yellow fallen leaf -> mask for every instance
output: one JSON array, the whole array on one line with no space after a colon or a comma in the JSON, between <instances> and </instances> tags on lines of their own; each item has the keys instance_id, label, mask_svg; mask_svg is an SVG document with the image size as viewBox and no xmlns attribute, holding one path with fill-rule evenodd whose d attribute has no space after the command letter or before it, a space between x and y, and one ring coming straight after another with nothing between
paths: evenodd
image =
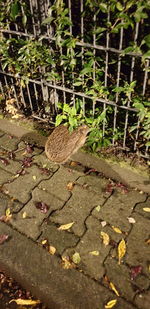
<instances>
[{"instance_id":1,"label":"yellow fallen leaf","mask_svg":"<svg viewBox=\"0 0 150 309\"><path fill-rule=\"evenodd\" d=\"M49 246L49 250L48 250L51 255L54 255L56 252L56 248L52 246Z\"/></svg>"},{"instance_id":2,"label":"yellow fallen leaf","mask_svg":"<svg viewBox=\"0 0 150 309\"><path fill-rule=\"evenodd\" d=\"M99 251L93 251L89 252L89 254L95 256L99 256Z\"/></svg>"},{"instance_id":3,"label":"yellow fallen leaf","mask_svg":"<svg viewBox=\"0 0 150 309\"><path fill-rule=\"evenodd\" d=\"M118 227L112 226L113 230L117 233L123 234L122 233L122 232Z\"/></svg>"},{"instance_id":4,"label":"yellow fallen leaf","mask_svg":"<svg viewBox=\"0 0 150 309\"><path fill-rule=\"evenodd\" d=\"M125 254L126 252L126 244L124 239L122 239L119 244L118 247L118 262L120 265L121 260Z\"/></svg>"},{"instance_id":5,"label":"yellow fallen leaf","mask_svg":"<svg viewBox=\"0 0 150 309\"><path fill-rule=\"evenodd\" d=\"M46 239L42 240L41 244L42 242L42 245L45 245L49 242L47 241L49 240Z\"/></svg>"},{"instance_id":6,"label":"yellow fallen leaf","mask_svg":"<svg viewBox=\"0 0 150 309\"><path fill-rule=\"evenodd\" d=\"M70 261L67 257L63 256L62 259L62 268L65 269L71 269L75 268L75 264Z\"/></svg>"},{"instance_id":7,"label":"yellow fallen leaf","mask_svg":"<svg viewBox=\"0 0 150 309\"><path fill-rule=\"evenodd\" d=\"M22 217L24 220L27 216L27 213L25 212L23 212Z\"/></svg>"},{"instance_id":8,"label":"yellow fallen leaf","mask_svg":"<svg viewBox=\"0 0 150 309\"><path fill-rule=\"evenodd\" d=\"M8 217L12 214L11 213L10 208L7 208L5 213L7 218Z\"/></svg>"},{"instance_id":9,"label":"yellow fallen leaf","mask_svg":"<svg viewBox=\"0 0 150 309\"><path fill-rule=\"evenodd\" d=\"M117 301L118 300L114 299L110 301L104 306L106 307L104 308L109 309L114 307L117 302Z\"/></svg>"},{"instance_id":10,"label":"yellow fallen leaf","mask_svg":"<svg viewBox=\"0 0 150 309\"><path fill-rule=\"evenodd\" d=\"M109 243L110 241L110 238L108 234L104 232L101 232L101 236L103 240L103 243L106 247Z\"/></svg>"},{"instance_id":11,"label":"yellow fallen leaf","mask_svg":"<svg viewBox=\"0 0 150 309\"><path fill-rule=\"evenodd\" d=\"M8 303L15 302L16 302L17 305L21 305L32 306L30 305L34 306L41 303L41 301L39 300L35 300L21 299L13 299Z\"/></svg>"},{"instance_id":12,"label":"yellow fallen leaf","mask_svg":"<svg viewBox=\"0 0 150 309\"><path fill-rule=\"evenodd\" d=\"M150 208L148 207L144 208L143 207L143 211L148 212L150 212Z\"/></svg>"},{"instance_id":13,"label":"yellow fallen leaf","mask_svg":"<svg viewBox=\"0 0 150 309\"><path fill-rule=\"evenodd\" d=\"M111 284L109 284L111 289L114 291L117 296L119 296L119 293L112 282L109 283Z\"/></svg>"},{"instance_id":14,"label":"yellow fallen leaf","mask_svg":"<svg viewBox=\"0 0 150 309\"><path fill-rule=\"evenodd\" d=\"M68 191L72 191L75 184L73 182L69 182L67 185L67 187Z\"/></svg>"},{"instance_id":15,"label":"yellow fallen leaf","mask_svg":"<svg viewBox=\"0 0 150 309\"><path fill-rule=\"evenodd\" d=\"M33 180L36 181L37 178L34 174L33 176Z\"/></svg>"},{"instance_id":16,"label":"yellow fallen leaf","mask_svg":"<svg viewBox=\"0 0 150 309\"><path fill-rule=\"evenodd\" d=\"M77 252L75 252L72 257L72 261L76 264L79 264L81 260L80 254Z\"/></svg>"},{"instance_id":17,"label":"yellow fallen leaf","mask_svg":"<svg viewBox=\"0 0 150 309\"><path fill-rule=\"evenodd\" d=\"M67 230L71 228L74 223L75 222L73 222L66 224L62 225L57 229L59 230Z\"/></svg>"}]
</instances>

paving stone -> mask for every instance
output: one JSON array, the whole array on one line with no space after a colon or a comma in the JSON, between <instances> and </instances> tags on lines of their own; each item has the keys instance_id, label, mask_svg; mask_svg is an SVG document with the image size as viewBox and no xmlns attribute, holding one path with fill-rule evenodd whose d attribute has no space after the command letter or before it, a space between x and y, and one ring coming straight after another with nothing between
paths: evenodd
<instances>
[{"instance_id":1,"label":"paving stone","mask_svg":"<svg viewBox=\"0 0 150 309\"><path fill-rule=\"evenodd\" d=\"M11 151L17 149L17 146L20 140L20 139L10 135L5 134L5 135L0 138L0 146L3 150L4 149Z\"/></svg>"},{"instance_id":2,"label":"paving stone","mask_svg":"<svg viewBox=\"0 0 150 309\"><path fill-rule=\"evenodd\" d=\"M0 168L0 185L2 185L8 181L12 179L12 174L11 174L3 169Z\"/></svg>"},{"instance_id":3,"label":"paving stone","mask_svg":"<svg viewBox=\"0 0 150 309\"><path fill-rule=\"evenodd\" d=\"M86 227L85 226L85 221L90 214L90 213L95 206L104 203L105 199L102 194L97 194L93 191L91 191L78 185L75 185L74 189L72 191L72 195L70 199L68 201L63 209L52 214L51 219L53 222L61 224L65 224L71 222L75 222L71 228L74 233L78 236L82 236L85 231Z\"/></svg>"},{"instance_id":4,"label":"paving stone","mask_svg":"<svg viewBox=\"0 0 150 309\"><path fill-rule=\"evenodd\" d=\"M133 266L142 265L143 269L142 271L145 275L150 277L150 273L148 267L149 266L150 254L149 246L147 242L145 241L149 239L150 228L150 224L148 220L138 214L134 214L134 219L135 217L136 222L133 226L132 230L127 238L127 252L126 261L129 265Z\"/></svg>"},{"instance_id":5,"label":"paving stone","mask_svg":"<svg viewBox=\"0 0 150 309\"><path fill-rule=\"evenodd\" d=\"M79 183L83 185L88 185L89 189L90 189L98 193L99 194L103 194L103 195L108 197L110 194L111 193L106 193L105 191L107 184L108 186L109 181L104 179L105 178L102 178L98 176L97 176L85 175L87 176L83 176L78 179L78 183Z\"/></svg>"},{"instance_id":6,"label":"paving stone","mask_svg":"<svg viewBox=\"0 0 150 309\"><path fill-rule=\"evenodd\" d=\"M35 188L32 192L32 198L22 209L17 215L13 215L11 220L10 221L10 222L16 229L25 234L29 237L35 240L36 240L41 233L40 227L44 219L48 218L49 214L54 210L58 209L62 207L64 202L53 195L45 192L37 188ZM49 209L46 214L45 214L40 211L41 210L36 208L35 203L36 202L42 202L46 203L49 207ZM24 215L25 213L25 217L24 219Z\"/></svg>"},{"instance_id":7,"label":"paving stone","mask_svg":"<svg viewBox=\"0 0 150 309\"><path fill-rule=\"evenodd\" d=\"M0 216L5 215L6 209L8 209L9 208L11 213L18 212L23 206L19 201L11 199L9 196L1 192L0 193Z\"/></svg>"},{"instance_id":8,"label":"paving stone","mask_svg":"<svg viewBox=\"0 0 150 309\"><path fill-rule=\"evenodd\" d=\"M135 208L134 211L140 214L146 218L150 219L150 212L147 212L142 209L145 208L150 208L150 195L147 200L145 201L147 202L142 203L138 203Z\"/></svg>"},{"instance_id":9,"label":"paving stone","mask_svg":"<svg viewBox=\"0 0 150 309\"><path fill-rule=\"evenodd\" d=\"M55 247L56 248L56 252L62 255L62 254L66 248L70 247L74 247L77 243L79 239L78 237L73 234L68 232L69 231L58 230L58 228L53 224L49 222L43 224L41 229L43 232L40 238L39 239L40 242L42 242L42 240L47 239L49 244L50 245Z\"/></svg>"},{"instance_id":10,"label":"paving stone","mask_svg":"<svg viewBox=\"0 0 150 309\"><path fill-rule=\"evenodd\" d=\"M40 167L44 167L49 169L53 172L55 172L59 167L59 165L54 163L47 158L45 154L46 153L42 153L42 154L33 157L33 162L38 164Z\"/></svg>"},{"instance_id":11,"label":"paving stone","mask_svg":"<svg viewBox=\"0 0 150 309\"><path fill-rule=\"evenodd\" d=\"M147 278L143 278L143 287L141 287L137 280L140 275L139 274L135 280L131 280L130 273L130 268L123 264L122 263L119 265L117 260L109 256L105 261L104 266L106 270L106 275L109 281L111 281L115 286L121 297L123 297L127 300L129 301L133 301L136 294L139 290L139 289L148 288L149 284L149 280Z\"/></svg>"},{"instance_id":12,"label":"paving stone","mask_svg":"<svg viewBox=\"0 0 150 309\"><path fill-rule=\"evenodd\" d=\"M40 155L43 151L42 149L35 147L33 147L33 151L31 153L27 151L27 144L25 142L21 141L18 145L18 147L15 153L16 157L14 158L17 160L23 160L25 156L32 157L38 155Z\"/></svg>"},{"instance_id":13,"label":"paving stone","mask_svg":"<svg viewBox=\"0 0 150 309\"><path fill-rule=\"evenodd\" d=\"M14 179L12 183L8 184L5 185L5 188L8 192L10 196L15 198L23 203L26 203L29 199L32 191L39 183L42 179L47 179L53 174L49 175L42 175L40 171L37 166L32 165L31 167L27 168L26 169L27 174L24 175Z\"/></svg>"},{"instance_id":14,"label":"paving stone","mask_svg":"<svg viewBox=\"0 0 150 309\"><path fill-rule=\"evenodd\" d=\"M70 196L70 191L68 191L67 187L67 183L76 181L76 179L82 174L78 172L71 170L71 171L62 166L61 166L57 172L57 173L54 174L52 178L47 181L43 181L39 184L39 188L43 189L43 188L48 192L57 195L57 197L64 200L65 201L67 201Z\"/></svg>"},{"instance_id":15,"label":"paving stone","mask_svg":"<svg viewBox=\"0 0 150 309\"><path fill-rule=\"evenodd\" d=\"M150 307L150 290L146 291L137 295L136 294L135 300L135 304L139 307L137 308L144 309L149 309Z\"/></svg>"},{"instance_id":16,"label":"paving stone","mask_svg":"<svg viewBox=\"0 0 150 309\"><path fill-rule=\"evenodd\" d=\"M9 164L7 165L3 164L1 160L0 161L0 168L2 168L11 173L14 175L21 169L21 163L18 162L13 160L8 159L8 157L6 155L1 157L8 160Z\"/></svg>"},{"instance_id":17,"label":"paving stone","mask_svg":"<svg viewBox=\"0 0 150 309\"><path fill-rule=\"evenodd\" d=\"M145 201L146 197L146 195L145 194L141 194L135 191L130 191L126 194L121 193L116 190L114 192L109 198L106 202L101 208L99 212L95 209L93 210L92 214L97 218L103 220L107 222L111 225L115 226L121 229L122 231L127 232L129 231L131 227L131 223L129 223L128 218L128 217L132 216L132 212L136 203Z\"/></svg>"},{"instance_id":18,"label":"paving stone","mask_svg":"<svg viewBox=\"0 0 150 309\"><path fill-rule=\"evenodd\" d=\"M79 267L81 269L87 274L93 278L97 279L95 280L99 280L103 277L105 270L103 264L105 259L109 253L111 247L109 245L107 246L104 245L101 238L100 233L103 229L101 223L96 219L91 216L86 220L86 225L87 229L85 233L80 241L75 248L66 250L65 254L63 255L69 255L72 259L73 253L77 252L80 254L81 260ZM98 251L99 255L96 256L94 255L90 253L94 251Z\"/></svg>"}]
</instances>

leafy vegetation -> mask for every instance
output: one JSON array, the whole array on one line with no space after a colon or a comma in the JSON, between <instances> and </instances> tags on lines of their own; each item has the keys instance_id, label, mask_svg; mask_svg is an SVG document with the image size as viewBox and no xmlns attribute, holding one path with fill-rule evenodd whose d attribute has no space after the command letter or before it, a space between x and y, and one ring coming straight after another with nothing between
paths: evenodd
<instances>
[{"instance_id":1,"label":"leafy vegetation","mask_svg":"<svg viewBox=\"0 0 150 309\"><path fill-rule=\"evenodd\" d=\"M150 124L149 93L145 93L141 96L143 84L143 71L149 72L149 63L147 59L150 55L149 13L150 5L150 1L144 0L137 1L133 0L116 1L114 0L86 0L84 4L84 9L79 18L79 12L80 9L78 1L74 1L74 17L71 18L69 10L66 6L65 1L59 0L53 1L51 6L47 12L47 17L43 20L39 20L40 24L40 35L36 39L31 25L32 15L30 9L29 2L21 0L8 0L2 1L0 19L1 27L14 30L14 23L17 24L18 30L24 33L26 29L30 34L29 37L10 35L5 34L1 37L0 56L3 70L14 75L18 79L21 86L25 88L30 79L37 79L42 78L48 82L53 83L59 86L63 85L67 88L73 89L77 93L83 92L88 97L85 101L71 95L68 96L64 105L63 102L62 93L59 97L58 109L56 119L56 126L62 122L69 123L70 130L83 123L87 123L91 128L90 134L88 140L88 145L94 152L102 146L110 145L112 140L121 143L124 133L124 120L127 116L127 109L117 109L117 125L114 125L114 108L113 104L105 106L102 102L106 101L115 102L120 106L136 108L134 113L132 110L131 123L127 133L132 137L130 143L132 144L132 139L138 138L138 147L149 146L150 132ZM106 46L106 36L109 36L109 41L112 48L119 49L120 35L122 28L124 33L121 50L123 51L118 55L114 52L108 53L107 66L107 73L106 70L106 50L96 50L89 46L81 47L80 43L83 38L87 44L92 44L94 39L96 44L102 46ZM135 63L136 69L131 79L131 63L132 59ZM117 82L118 66L118 61L121 61L121 70L119 78L119 83ZM142 26L138 36L136 36L136 32L137 22ZM51 34L49 40L45 39L48 28ZM84 22L84 26L81 34L81 18ZM34 17L37 22L37 11ZM91 15L95 14L95 18L91 19ZM111 14L108 19L108 12ZM139 133L137 137L137 128Z\"/></svg>"}]
</instances>

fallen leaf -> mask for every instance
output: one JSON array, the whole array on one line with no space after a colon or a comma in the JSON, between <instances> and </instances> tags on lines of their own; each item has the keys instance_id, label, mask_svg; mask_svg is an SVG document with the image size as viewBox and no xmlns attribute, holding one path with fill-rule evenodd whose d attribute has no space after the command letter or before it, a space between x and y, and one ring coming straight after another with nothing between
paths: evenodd
<instances>
[{"instance_id":1,"label":"fallen leaf","mask_svg":"<svg viewBox=\"0 0 150 309\"><path fill-rule=\"evenodd\" d=\"M32 163L32 158L30 157L25 157L22 161L22 165L23 169L25 166L26 168L31 167Z\"/></svg>"},{"instance_id":2,"label":"fallen leaf","mask_svg":"<svg viewBox=\"0 0 150 309\"><path fill-rule=\"evenodd\" d=\"M145 240L145 243L149 245L150 245L150 239L146 239L148 240Z\"/></svg>"},{"instance_id":3,"label":"fallen leaf","mask_svg":"<svg viewBox=\"0 0 150 309\"><path fill-rule=\"evenodd\" d=\"M52 246L49 246L49 250L48 250L51 255L54 255L56 252L56 248Z\"/></svg>"},{"instance_id":4,"label":"fallen leaf","mask_svg":"<svg viewBox=\"0 0 150 309\"><path fill-rule=\"evenodd\" d=\"M89 254L95 256L99 256L99 251L93 251L89 252Z\"/></svg>"},{"instance_id":5,"label":"fallen leaf","mask_svg":"<svg viewBox=\"0 0 150 309\"><path fill-rule=\"evenodd\" d=\"M103 232L101 232L101 236L103 241L103 243L105 246L109 245L110 239L109 235L107 233Z\"/></svg>"},{"instance_id":6,"label":"fallen leaf","mask_svg":"<svg viewBox=\"0 0 150 309\"><path fill-rule=\"evenodd\" d=\"M148 207L144 208L143 207L143 211L148 212L150 212L150 208Z\"/></svg>"},{"instance_id":7,"label":"fallen leaf","mask_svg":"<svg viewBox=\"0 0 150 309\"><path fill-rule=\"evenodd\" d=\"M11 213L10 208L7 208L5 212L7 218L8 217L12 214Z\"/></svg>"},{"instance_id":8,"label":"fallen leaf","mask_svg":"<svg viewBox=\"0 0 150 309\"><path fill-rule=\"evenodd\" d=\"M30 305L34 306L41 303L41 301L39 300L32 300L24 299L18 298L20 299L13 299L8 303L15 302L16 302L17 305L19 305L32 306Z\"/></svg>"},{"instance_id":9,"label":"fallen leaf","mask_svg":"<svg viewBox=\"0 0 150 309\"><path fill-rule=\"evenodd\" d=\"M111 289L114 291L117 296L119 296L119 293L112 282L109 283Z\"/></svg>"},{"instance_id":10,"label":"fallen leaf","mask_svg":"<svg viewBox=\"0 0 150 309\"><path fill-rule=\"evenodd\" d=\"M47 241L49 240L45 239L43 240L42 241L42 245L45 245L49 242Z\"/></svg>"},{"instance_id":11,"label":"fallen leaf","mask_svg":"<svg viewBox=\"0 0 150 309\"><path fill-rule=\"evenodd\" d=\"M77 166L78 164L79 163L75 161L71 161L70 164L70 166Z\"/></svg>"},{"instance_id":12,"label":"fallen leaf","mask_svg":"<svg viewBox=\"0 0 150 309\"><path fill-rule=\"evenodd\" d=\"M136 266L135 266L130 269L131 276L131 280L134 280L137 276L139 274L142 272L142 266L140 265Z\"/></svg>"},{"instance_id":13,"label":"fallen leaf","mask_svg":"<svg viewBox=\"0 0 150 309\"><path fill-rule=\"evenodd\" d=\"M117 233L122 234L122 232L118 227L112 226L113 230Z\"/></svg>"},{"instance_id":14,"label":"fallen leaf","mask_svg":"<svg viewBox=\"0 0 150 309\"><path fill-rule=\"evenodd\" d=\"M72 269L76 267L74 263L70 261L68 257L63 256L62 259L62 268L65 269Z\"/></svg>"},{"instance_id":15,"label":"fallen leaf","mask_svg":"<svg viewBox=\"0 0 150 309\"><path fill-rule=\"evenodd\" d=\"M10 164L8 160L2 157L0 157L0 161L6 166Z\"/></svg>"},{"instance_id":16,"label":"fallen leaf","mask_svg":"<svg viewBox=\"0 0 150 309\"><path fill-rule=\"evenodd\" d=\"M135 219L131 217L126 218L128 219L129 223L133 224L136 223Z\"/></svg>"},{"instance_id":17,"label":"fallen leaf","mask_svg":"<svg viewBox=\"0 0 150 309\"><path fill-rule=\"evenodd\" d=\"M0 245L4 243L8 238L9 236L6 234L0 234Z\"/></svg>"},{"instance_id":18,"label":"fallen leaf","mask_svg":"<svg viewBox=\"0 0 150 309\"><path fill-rule=\"evenodd\" d=\"M81 260L80 254L77 252L75 252L72 257L72 261L76 264L79 264Z\"/></svg>"},{"instance_id":19,"label":"fallen leaf","mask_svg":"<svg viewBox=\"0 0 150 309\"><path fill-rule=\"evenodd\" d=\"M42 202L36 202L34 203L36 208L40 210L42 214L43 213L46 214L48 212L49 208L49 207L46 203Z\"/></svg>"},{"instance_id":20,"label":"fallen leaf","mask_svg":"<svg viewBox=\"0 0 150 309\"><path fill-rule=\"evenodd\" d=\"M22 217L24 220L27 216L27 213L25 212L23 212Z\"/></svg>"},{"instance_id":21,"label":"fallen leaf","mask_svg":"<svg viewBox=\"0 0 150 309\"><path fill-rule=\"evenodd\" d=\"M66 224L62 225L57 229L59 230L67 230L71 228L74 223L75 222L73 222Z\"/></svg>"},{"instance_id":22,"label":"fallen leaf","mask_svg":"<svg viewBox=\"0 0 150 309\"><path fill-rule=\"evenodd\" d=\"M126 252L126 244L124 239L122 239L119 244L118 247L118 262L120 265L121 260L124 256Z\"/></svg>"},{"instance_id":23,"label":"fallen leaf","mask_svg":"<svg viewBox=\"0 0 150 309\"><path fill-rule=\"evenodd\" d=\"M101 206L99 205L95 207L95 210L99 212L101 208Z\"/></svg>"},{"instance_id":24,"label":"fallen leaf","mask_svg":"<svg viewBox=\"0 0 150 309\"><path fill-rule=\"evenodd\" d=\"M107 224L107 222L105 221L101 221L102 228L103 226L104 228Z\"/></svg>"},{"instance_id":25,"label":"fallen leaf","mask_svg":"<svg viewBox=\"0 0 150 309\"><path fill-rule=\"evenodd\" d=\"M72 191L75 184L73 182L69 182L67 185L67 187L68 191Z\"/></svg>"},{"instance_id":26,"label":"fallen leaf","mask_svg":"<svg viewBox=\"0 0 150 309\"><path fill-rule=\"evenodd\" d=\"M117 301L118 300L114 299L110 301L104 306L106 307L104 308L109 309L114 307L117 302Z\"/></svg>"},{"instance_id":27,"label":"fallen leaf","mask_svg":"<svg viewBox=\"0 0 150 309\"><path fill-rule=\"evenodd\" d=\"M33 175L33 180L36 181L37 177L38 176Z\"/></svg>"}]
</instances>

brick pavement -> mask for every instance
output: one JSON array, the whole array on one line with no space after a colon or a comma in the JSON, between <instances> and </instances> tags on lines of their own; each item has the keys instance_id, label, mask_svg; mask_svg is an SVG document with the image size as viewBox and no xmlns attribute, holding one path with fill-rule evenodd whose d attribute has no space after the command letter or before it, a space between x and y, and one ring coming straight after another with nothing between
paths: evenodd
<instances>
[{"instance_id":1,"label":"brick pavement","mask_svg":"<svg viewBox=\"0 0 150 309\"><path fill-rule=\"evenodd\" d=\"M61 166L55 165L47 159L41 147L36 146L32 149L28 148L26 143L1 131L0 132L0 235L6 234L10 236L7 241L0 245L0 268L4 269L28 288L38 297L45 301L49 308L80 309L103 309L110 300L118 300L113 308L132 309L130 308L148 309L150 301L150 288L149 219L149 212L143 209L150 209L150 193L118 186L109 179L97 172L87 170L86 166L76 164ZM126 244L126 252L119 265L118 260L118 245L123 238ZM62 269L62 258L68 259L71 269ZM72 227L66 230L59 230L58 227L73 222ZM48 251L49 245L56 249L54 256ZM104 243L102 235L109 236L108 243ZM75 264L74 254L78 254L79 259ZM39 208L43 202L44 210L36 207L38 202ZM136 271L135 266L141 266L141 271ZM45 240L47 244L41 244ZM135 276L130 275L134 271Z\"/></svg>"}]
</instances>

